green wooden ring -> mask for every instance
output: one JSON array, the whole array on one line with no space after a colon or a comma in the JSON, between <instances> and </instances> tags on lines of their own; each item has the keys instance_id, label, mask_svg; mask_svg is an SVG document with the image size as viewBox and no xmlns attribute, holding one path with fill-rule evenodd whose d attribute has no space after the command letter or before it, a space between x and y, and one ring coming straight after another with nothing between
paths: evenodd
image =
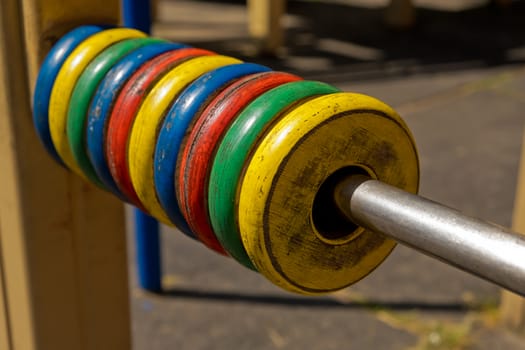
<instances>
[{"instance_id":1,"label":"green wooden ring","mask_svg":"<svg viewBox=\"0 0 525 350\"><path fill-rule=\"evenodd\" d=\"M332 86L320 82L308 81L298 81L285 84L275 88L260 96L251 103L238 115L225 134L219 146L213 162L209 180L208 201L210 219L217 238L225 249L230 253L232 257L245 266L255 269L242 244L237 217L237 209L238 201L236 197L240 178L245 164L252 148L262 136L270 124L292 106L311 97L338 92L339 90Z\"/></svg>"},{"instance_id":2,"label":"green wooden ring","mask_svg":"<svg viewBox=\"0 0 525 350\"><path fill-rule=\"evenodd\" d=\"M82 73L76 83L69 103L68 110L66 132L68 141L75 161L87 178L95 184L102 188L106 188L98 177L89 159L86 148L86 123L89 106L99 84L110 69L121 59L132 51L140 47L153 43L164 42L163 39L149 38L141 38L125 40L110 46L92 60Z\"/></svg>"}]
</instances>

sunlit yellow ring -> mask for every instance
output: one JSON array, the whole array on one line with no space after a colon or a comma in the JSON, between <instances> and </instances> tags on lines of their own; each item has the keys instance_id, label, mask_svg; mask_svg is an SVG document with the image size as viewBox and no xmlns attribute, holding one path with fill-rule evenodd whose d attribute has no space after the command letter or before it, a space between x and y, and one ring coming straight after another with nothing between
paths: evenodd
<instances>
[{"instance_id":1,"label":"sunlit yellow ring","mask_svg":"<svg viewBox=\"0 0 525 350\"><path fill-rule=\"evenodd\" d=\"M419 175L418 158L413 139L405 125L399 117L391 108L368 96L346 93L336 93L313 99L295 108L282 117L262 139L246 167L239 194L238 219L243 243L249 256L259 271L274 283L288 290L304 294L320 294L343 288L361 279L382 262L395 246L395 242L379 234L349 226L342 226L343 238L331 240L323 237L314 223L312 212L314 200L321 186L329 176L343 169L360 169L385 182L412 192L417 192Z\"/></svg>"},{"instance_id":2,"label":"sunlit yellow ring","mask_svg":"<svg viewBox=\"0 0 525 350\"><path fill-rule=\"evenodd\" d=\"M128 164L131 181L138 196L145 208L153 216L165 223L170 224L170 220L162 208L156 194L154 182L154 165L153 161L158 127L162 121L170 105L181 91L190 83L201 75L213 69L227 65L242 62L237 59L231 57L216 55L193 58L183 63L174 68L169 72L157 83L146 97L135 118L129 138L128 147Z\"/></svg>"},{"instance_id":3,"label":"sunlit yellow ring","mask_svg":"<svg viewBox=\"0 0 525 350\"><path fill-rule=\"evenodd\" d=\"M51 94L49 108L49 120L50 132L53 143L59 155L66 165L77 173L85 178L82 172L76 163L72 154L66 134L67 116L68 107L71 95L75 85L79 77L87 66L98 54L111 45L115 43L126 39L133 38L145 37L147 34L137 30L124 28L116 28L103 31L91 36L80 44L70 55L64 63L57 76Z\"/></svg>"}]
</instances>

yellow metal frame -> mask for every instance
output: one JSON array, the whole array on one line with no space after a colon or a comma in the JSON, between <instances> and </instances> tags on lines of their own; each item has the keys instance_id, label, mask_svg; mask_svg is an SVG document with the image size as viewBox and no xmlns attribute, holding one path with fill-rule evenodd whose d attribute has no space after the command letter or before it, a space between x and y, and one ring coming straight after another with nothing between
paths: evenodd
<instances>
[{"instance_id":1,"label":"yellow metal frame","mask_svg":"<svg viewBox=\"0 0 525 350\"><path fill-rule=\"evenodd\" d=\"M6 297L5 291L3 271L2 259L0 255L0 349L11 349L10 340L10 336L8 320ZM1 240L0 243L0 252L2 251L1 246Z\"/></svg>"}]
</instances>

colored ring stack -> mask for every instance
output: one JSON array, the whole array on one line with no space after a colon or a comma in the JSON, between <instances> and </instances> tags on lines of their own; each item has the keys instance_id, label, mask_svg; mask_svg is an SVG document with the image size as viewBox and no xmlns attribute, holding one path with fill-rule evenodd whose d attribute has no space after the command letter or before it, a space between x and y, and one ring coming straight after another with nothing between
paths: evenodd
<instances>
[{"instance_id":1,"label":"colored ring stack","mask_svg":"<svg viewBox=\"0 0 525 350\"><path fill-rule=\"evenodd\" d=\"M82 26L68 33L58 41L46 57L36 83L33 107L36 131L45 148L59 162L95 185L138 207L165 223L200 241L215 252L232 257L246 267L258 271L274 283L290 291L306 294L319 294L341 289L363 278L386 258L396 244L390 239L355 226L340 215L330 200L332 187L341 177L354 173L365 174L411 192L417 192L419 176L417 152L410 132L399 116L389 107L369 96L341 92L328 84L303 80L299 77L207 51L148 37L140 31L124 28L103 29L97 26Z\"/></svg>"}]
</instances>

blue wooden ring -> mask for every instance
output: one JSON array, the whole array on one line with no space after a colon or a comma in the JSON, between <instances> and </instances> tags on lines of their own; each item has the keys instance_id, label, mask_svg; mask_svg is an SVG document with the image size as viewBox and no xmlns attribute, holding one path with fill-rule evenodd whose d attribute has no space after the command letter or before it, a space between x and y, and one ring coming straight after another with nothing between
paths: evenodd
<instances>
[{"instance_id":1,"label":"blue wooden ring","mask_svg":"<svg viewBox=\"0 0 525 350\"><path fill-rule=\"evenodd\" d=\"M98 87L88 110L86 134L86 148L87 154L96 174L103 184L113 193L122 199L126 200L125 197L118 188L111 174L107 163L105 154L106 142L106 130L113 106L118 95L126 82L140 66L157 56L168 51L180 49L187 46L182 44L172 43L153 43L136 49L121 59L108 72Z\"/></svg>"},{"instance_id":2,"label":"blue wooden ring","mask_svg":"<svg viewBox=\"0 0 525 350\"><path fill-rule=\"evenodd\" d=\"M268 67L251 63L240 63L219 68L203 75L186 88L169 110L163 122L158 135L154 158L154 179L157 198L171 221L178 227L189 227L182 215L176 198L174 180L177 157L186 131L191 122L211 99L224 88L235 80L244 76L257 73L271 71Z\"/></svg>"},{"instance_id":3,"label":"blue wooden ring","mask_svg":"<svg viewBox=\"0 0 525 350\"><path fill-rule=\"evenodd\" d=\"M87 25L76 28L64 35L52 48L42 63L36 82L33 99L33 123L37 134L44 147L55 160L61 164L63 163L56 150L52 141L50 133L48 116L49 102L54 83L59 71L63 64L70 54L79 44L92 35L105 29L105 27L92 25Z\"/></svg>"}]
</instances>

